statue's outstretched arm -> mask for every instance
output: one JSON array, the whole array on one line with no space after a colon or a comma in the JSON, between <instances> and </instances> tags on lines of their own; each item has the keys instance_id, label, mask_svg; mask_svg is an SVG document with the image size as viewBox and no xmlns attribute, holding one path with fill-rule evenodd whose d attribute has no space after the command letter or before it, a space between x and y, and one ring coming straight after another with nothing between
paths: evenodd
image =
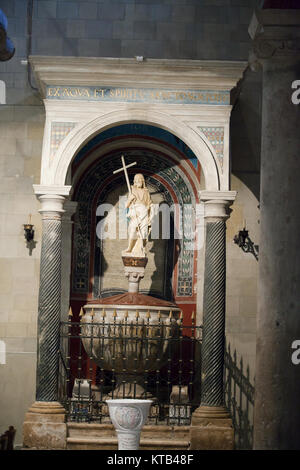
<instances>
[{"instance_id":1,"label":"statue's outstretched arm","mask_svg":"<svg viewBox=\"0 0 300 470\"><path fill-rule=\"evenodd\" d=\"M136 200L136 196L132 193L130 193L127 200L126 207L127 208L129 208L132 203Z\"/></svg>"}]
</instances>

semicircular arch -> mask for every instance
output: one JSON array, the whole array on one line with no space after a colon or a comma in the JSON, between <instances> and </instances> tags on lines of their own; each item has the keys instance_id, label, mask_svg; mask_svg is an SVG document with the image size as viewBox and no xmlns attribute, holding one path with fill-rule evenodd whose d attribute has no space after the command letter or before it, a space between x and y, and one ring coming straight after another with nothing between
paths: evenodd
<instances>
[{"instance_id":1,"label":"semicircular arch","mask_svg":"<svg viewBox=\"0 0 300 470\"><path fill-rule=\"evenodd\" d=\"M213 154L202 138L192 129L183 122L169 115L157 111L136 109L133 108L125 111L115 111L90 121L77 130L75 135L72 131L62 143L56 155L55 161L52 168L52 181L48 183L60 186L65 184L68 170L76 153L92 138L98 133L115 126L127 123L137 123L148 124L159 127L175 135L188 145L199 160L204 175L205 183L205 189L210 190L219 190L220 188L218 168Z\"/></svg>"}]
</instances>

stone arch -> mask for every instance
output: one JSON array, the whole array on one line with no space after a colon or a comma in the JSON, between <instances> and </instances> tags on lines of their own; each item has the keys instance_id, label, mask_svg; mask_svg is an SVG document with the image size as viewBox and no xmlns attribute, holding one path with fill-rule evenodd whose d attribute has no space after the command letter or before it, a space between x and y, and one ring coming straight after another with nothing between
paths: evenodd
<instances>
[{"instance_id":1,"label":"stone arch","mask_svg":"<svg viewBox=\"0 0 300 470\"><path fill-rule=\"evenodd\" d=\"M134 122L139 123L148 124L162 128L174 134L189 146L199 160L205 179L205 189L210 190L220 190L220 179L215 157L203 139L192 129L185 123L167 114L151 110L145 110L132 108L121 111L114 111L103 116L97 118L85 124L79 130L78 128L69 134L63 142L58 150L52 169L51 181L45 181L41 184L51 184L59 186L65 185L69 167L78 150L91 138L96 134L109 128L117 125Z\"/></svg>"}]
</instances>

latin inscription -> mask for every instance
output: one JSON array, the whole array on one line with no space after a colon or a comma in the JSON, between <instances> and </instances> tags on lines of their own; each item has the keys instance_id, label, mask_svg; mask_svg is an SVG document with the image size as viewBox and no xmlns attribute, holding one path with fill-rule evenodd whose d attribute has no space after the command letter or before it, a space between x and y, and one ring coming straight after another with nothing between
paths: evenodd
<instances>
[{"instance_id":1,"label":"latin inscription","mask_svg":"<svg viewBox=\"0 0 300 470\"><path fill-rule=\"evenodd\" d=\"M107 101L144 102L175 103L189 104L193 103L198 104L211 104L226 105L230 104L229 91L185 90L164 90L125 88L93 87L78 87L70 86L66 87L56 86L48 86L46 95L47 99L72 100Z\"/></svg>"}]
</instances>

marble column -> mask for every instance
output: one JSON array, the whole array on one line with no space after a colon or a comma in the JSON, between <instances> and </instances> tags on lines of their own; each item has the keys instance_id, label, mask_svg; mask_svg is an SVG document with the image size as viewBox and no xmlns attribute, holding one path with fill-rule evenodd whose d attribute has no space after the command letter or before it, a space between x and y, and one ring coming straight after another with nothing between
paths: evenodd
<instances>
[{"instance_id":1,"label":"marble column","mask_svg":"<svg viewBox=\"0 0 300 470\"><path fill-rule=\"evenodd\" d=\"M191 431L191 449L232 449L234 445L234 438L232 422L224 404L223 384L224 368L225 322L226 270L226 220L229 216L229 207L235 199L236 191L220 191L216 192L202 191L200 194L201 200L205 202L206 233L205 238L205 263L204 286L203 317L203 335L201 353L201 403L199 408L193 413Z\"/></svg>"},{"instance_id":2,"label":"marble column","mask_svg":"<svg viewBox=\"0 0 300 470\"><path fill-rule=\"evenodd\" d=\"M26 414L23 429L23 447L46 448L65 448L66 440L65 410L57 400L59 335L61 308L61 274L62 244L62 215L64 211L63 206L65 199L65 195L51 193L45 194L37 192L37 196L41 203L42 229L40 272L39 304L38 313L38 342L36 388L36 400ZM65 193L69 191L65 188Z\"/></svg>"},{"instance_id":3,"label":"marble column","mask_svg":"<svg viewBox=\"0 0 300 470\"><path fill-rule=\"evenodd\" d=\"M292 359L293 350L292 345L295 340L300 340L300 272L299 251L300 229L300 188L299 139L300 105L295 98L295 81L300 79L300 10L273 10L255 11L249 28L249 32L253 41L253 51L251 55L251 67L261 66L263 71L261 171L260 223L261 229L259 256L259 278L255 383L254 432L254 449L300 449L300 365L293 364Z\"/></svg>"},{"instance_id":4,"label":"marble column","mask_svg":"<svg viewBox=\"0 0 300 470\"><path fill-rule=\"evenodd\" d=\"M62 224L63 204L65 199L63 196L46 194L39 197L41 204L40 212L42 216L42 239L40 269L39 306L38 317L38 344L37 367L36 401L56 401L57 397L58 371L59 332L60 324L61 288L61 262Z\"/></svg>"}]
</instances>

